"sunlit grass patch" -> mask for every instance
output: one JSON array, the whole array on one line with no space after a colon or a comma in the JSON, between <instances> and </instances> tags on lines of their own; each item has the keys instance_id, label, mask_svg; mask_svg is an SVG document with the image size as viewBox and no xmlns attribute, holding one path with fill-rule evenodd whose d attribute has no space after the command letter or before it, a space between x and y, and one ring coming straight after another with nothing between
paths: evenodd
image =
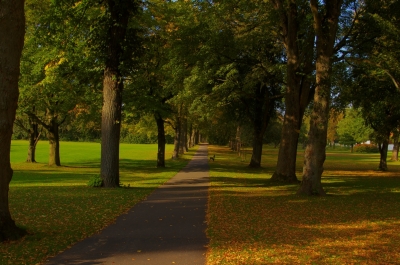
<instances>
[{"instance_id":1,"label":"sunlit grass patch","mask_svg":"<svg viewBox=\"0 0 400 265\"><path fill-rule=\"evenodd\" d=\"M388 173L374 170L380 160L378 155L342 153L335 157L327 156L323 180L323 185L329 196L323 197L307 197L295 195L299 186L271 183L269 179L275 170L278 149L267 149L263 158L262 169L256 170L247 167L248 161L241 161L236 154L226 148L211 146L208 148L222 158L210 164L211 186L209 196L208 222L209 226L207 232L210 239L210 246L207 257L208 265L219 264L397 264L400 259L398 248L400 244L400 191L399 162L391 162ZM302 155L299 151L298 164L298 178L301 178Z\"/></svg>"},{"instance_id":2,"label":"sunlit grass patch","mask_svg":"<svg viewBox=\"0 0 400 265\"><path fill-rule=\"evenodd\" d=\"M47 158L48 146L43 141L38 147L37 153L38 163L33 164L24 163L28 148L26 141L14 141L12 149L12 166L14 170L14 174L10 187L10 210L13 218L19 226L26 228L29 234L21 240L14 242L0 243L0 264L37 264L43 262L47 257L55 255L75 243L99 231L114 221L116 217L130 209L133 205L142 200L156 188L176 174L190 160L196 149L191 149L182 159L176 160L166 159L166 169L156 168L157 145L134 145L122 144L120 155L120 179L125 188L111 189L92 188L85 186L92 175L99 175L100 157L100 148L98 143L83 143L61 142L61 167L47 167ZM170 157L173 146L167 145L166 158Z\"/></svg>"}]
</instances>

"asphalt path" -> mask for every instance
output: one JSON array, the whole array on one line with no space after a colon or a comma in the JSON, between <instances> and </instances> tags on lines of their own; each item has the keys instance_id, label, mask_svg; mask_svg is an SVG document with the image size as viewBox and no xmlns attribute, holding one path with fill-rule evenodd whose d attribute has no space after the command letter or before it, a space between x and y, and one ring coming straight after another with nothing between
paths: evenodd
<instances>
[{"instance_id":1,"label":"asphalt path","mask_svg":"<svg viewBox=\"0 0 400 265\"><path fill-rule=\"evenodd\" d=\"M200 145L199 149L185 168L141 202L134 206L129 212L118 217L115 223L107 227L99 233L76 244L64 252L48 260L47 265L74 264L84 265L101 264L147 264L180 264L184 265L195 264L205 264L205 257L208 241L205 232L207 226L206 221L206 216L209 182L207 145Z\"/></svg>"}]
</instances>

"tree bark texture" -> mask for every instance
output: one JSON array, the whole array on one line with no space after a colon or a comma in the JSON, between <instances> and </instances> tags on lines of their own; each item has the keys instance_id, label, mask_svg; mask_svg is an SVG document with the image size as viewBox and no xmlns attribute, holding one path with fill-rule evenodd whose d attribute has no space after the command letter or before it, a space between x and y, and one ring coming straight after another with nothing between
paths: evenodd
<instances>
[{"instance_id":1,"label":"tree bark texture","mask_svg":"<svg viewBox=\"0 0 400 265\"><path fill-rule=\"evenodd\" d=\"M159 113L155 113L155 118L157 126L158 133L157 137L158 139L158 143L157 162L157 167L160 168L160 167L164 168L165 166L165 143L166 145L165 133L164 120Z\"/></svg>"},{"instance_id":2,"label":"tree bark texture","mask_svg":"<svg viewBox=\"0 0 400 265\"><path fill-rule=\"evenodd\" d=\"M60 151L59 130L59 125L57 121L57 117L52 116L50 119L48 129L49 148L49 166L61 166L60 157Z\"/></svg>"},{"instance_id":3,"label":"tree bark texture","mask_svg":"<svg viewBox=\"0 0 400 265\"><path fill-rule=\"evenodd\" d=\"M120 134L121 118L122 96L123 83L117 69L116 71L106 68L104 75L103 90L103 98L104 96L102 111L102 122L101 133L102 137L101 144L101 175L104 187L119 187L119 148ZM117 77L118 81L115 80Z\"/></svg>"},{"instance_id":4,"label":"tree bark texture","mask_svg":"<svg viewBox=\"0 0 400 265\"><path fill-rule=\"evenodd\" d=\"M19 238L25 234L24 230L17 227L10 214L8 197L9 191L9 184L12 178L13 172L11 168L10 161L11 139L15 117L19 93L18 88L18 82L20 71L20 61L24 40L25 29L24 0L2 0L0 3L0 95L0 242Z\"/></svg>"},{"instance_id":5,"label":"tree bark texture","mask_svg":"<svg viewBox=\"0 0 400 265\"><path fill-rule=\"evenodd\" d=\"M393 161L398 161L399 145L399 133L397 130L394 132L393 141L393 147L391 159Z\"/></svg>"},{"instance_id":6,"label":"tree bark texture","mask_svg":"<svg viewBox=\"0 0 400 265\"><path fill-rule=\"evenodd\" d=\"M285 94L285 113L283 123L276 170L270 180L292 183L298 181L296 174L296 164L298 141L300 129L304 113L312 98L313 90L311 87L311 80L308 75L312 72L313 62L314 34L309 33L301 40L298 39L299 33L299 24L300 20L298 12L298 7L295 1L288 1L287 5L281 0L275 1L275 7L280 13L280 18L283 36L283 42L285 47L287 60L287 82ZM306 43L301 48L298 43Z\"/></svg>"},{"instance_id":7,"label":"tree bark texture","mask_svg":"<svg viewBox=\"0 0 400 265\"><path fill-rule=\"evenodd\" d=\"M28 153L27 157L26 162L31 163L36 163L35 155L36 153L36 146L39 140L40 135L38 130L39 126L37 122L36 122L31 118L29 118L29 126L30 126L28 130L29 138L29 142Z\"/></svg>"},{"instance_id":8,"label":"tree bark texture","mask_svg":"<svg viewBox=\"0 0 400 265\"><path fill-rule=\"evenodd\" d=\"M303 178L297 194L312 195L327 195L323 189L321 181L323 170L323 166L326 156L325 150L327 142L327 134L329 115L329 109L331 86L332 58L334 51L334 45L338 24L338 20L341 10L342 0L337 0L327 1L324 8L325 11L320 11L319 0L311 0L310 4L314 19L314 26L317 40L316 47L317 51L316 70L316 88L314 96L314 102L310 122L310 130L308 136L308 141L304 155Z\"/></svg>"},{"instance_id":9,"label":"tree bark texture","mask_svg":"<svg viewBox=\"0 0 400 265\"><path fill-rule=\"evenodd\" d=\"M174 147L173 154L172 158L175 159L179 158L180 145L181 141L180 142L181 136L181 123L179 115L176 120L175 126L174 129L175 133L174 140Z\"/></svg>"},{"instance_id":10,"label":"tree bark texture","mask_svg":"<svg viewBox=\"0 0 400 265\"><path fill-rule=\"evenodd\" d=\"M107 37L107 49L103 83L103 97L102 118L101 133L102 137L101 142L101 176L104 187L119 187L119 148L121 121L122 99L123 83L122 76L119 68L121 63L121 57L123 53L122 44L125 40L130 14L133 10L130 10L130 5L127 0L123 1L111 0L107 0L110 16Z\"/></svg>"}]
</instances>

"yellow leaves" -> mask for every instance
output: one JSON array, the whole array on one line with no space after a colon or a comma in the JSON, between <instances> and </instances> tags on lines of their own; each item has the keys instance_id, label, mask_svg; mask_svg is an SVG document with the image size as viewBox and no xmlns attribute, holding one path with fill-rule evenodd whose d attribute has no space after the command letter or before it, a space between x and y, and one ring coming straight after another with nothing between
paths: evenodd
<instances>
[{"instance_id":1,"label":"yellow leaves","mask_svg":"<svg viewBox=\"0 0 400 265\"><path fill-rule=\"evenodd\" d=\"M58 66L66 62L68 62L68 60L64 57L65 53L63 52L62 52L59 57L58 59L51 61L46 64L44 69L47 71L52 69L53 68Z\"/></svg>"},{"instance_id":2,"label":"yellow leaves","mask_svg":"<svg viewBox=\"0 0 400 265\"><path fill-rule=\"evenodd\" d=\"M396 264L400 259L398 248L400 240L400 194L392 191L399 191L398 168L391 172L379 173L368 169L370 162L368 155L356 156L348 156L343 153L337 153L338 157L328 158L326 166L329 177L323 182L329 193L335 195L322 198L294 196L297 185L283 185L271 184L268 180L273 172L273 168L261 170L257 172L251 171L243 165L235 166L236 153L223 149L210 146L209 152L217 154L220 158L216 163L211 165L211 178L212 182L209 195L208 221L209 226L207 231L210 241L207 259L209 265L220 264ZM272 164L276 154L267 157L271 151L267 149L263 158L266 165ZM346 161L338 160L345 155Z\"/></svg>"},{"instance_id":3,"label":"yellow leaves","mask_svg":"<svg viewBox=\"0 0 400 265\"><path fill-rule=\"evenodd\" d=\"M82 6L82 1L79 1L75 3L74 8L76 8L80 6L81 4Z\"/></svg>"}]
</instances>

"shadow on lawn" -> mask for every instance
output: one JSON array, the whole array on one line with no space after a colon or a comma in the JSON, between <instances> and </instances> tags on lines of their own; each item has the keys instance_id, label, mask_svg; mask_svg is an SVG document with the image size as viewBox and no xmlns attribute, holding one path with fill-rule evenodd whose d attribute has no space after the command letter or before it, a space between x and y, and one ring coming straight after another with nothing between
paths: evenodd
<instances>
[{"instance_id":1,"label":"shadow on lawn","mask_svg":"<svg viewBox=\"0 0 400 265\"><path fill-rule=\"evenodd\" d=\"M156 168L159 170L167 172L180 167L189 161L188 159L170 160L166 160L165 165L166 163L166 168L157 168L157 160L143 160L123 159L119 159L120 166L120 170L135 170L139 169L142 171L152 171ZM100 160L93 160L91 161L85 161L73 163L64 166L64 167L77 168L100 168ZM147 172L142 172L145 173Z\"/></svg>"},{"instance_id":2,"label":"shadow on lawn","mask_svg":"<svg viewBox=\"0 0 400 265\"><path fill-rule=\"evenodd\" d=\"M324 189L327 193L327 195L344 196L359 194L385 193L389 194L400 195L400 177L360 177L354 176L352 177L347 177L343 178L339 177L327 177L323 178L322 183ZM269 178L239 177L234 177L218 176L216 177L211 177L211 181L215 184L212 188L216 189L233 188L247 188L247 191L240 192L241 196L246 196L246 192L250 196L254 196L254 192L258 191L253 188L265 188L266 195L271 192L267 189L271 188L272 194L275 190L286 191L289 196L296 193L296 192L300 184L290 184L271 181ZM284 196L280 192L277 196ZM232 194L239 194L236 191Z\"/></svg>"},{"instance_id":3,"label":"shadow on lawn","mask_svg":"<svg viewBox=\"0 0 400 265\"><path fill-rule=\"evenodd\" d=\"M11 184L12 186L25 185L40 186L40 184L49 185L59 185L86 185L86 184L91 176L98 175L100 171L100 165L98 161L85 161L80 163L76 163L59 167L49 167L45 165L41 165L35 164L35 168L23 169L23 168L15 170L14 173ZM161 183L165 181L165 177L160 176L164 173L178 172L189 160L182 159L173 161L168 161L165 168L156 168L156 161L150 160L142 160L120 159L120 170L122 183L130 183L139 182L143 184L147 182L153 182L159 180Z\"/></svg>"},{"instance_id":4,"label":"shadow on lawn","mask_svg":"<svg viewBox=\"0 0 400 265\"><path fill-rule=\"evenodd\" d=\"M257 258L264 257L272 258L266 263L303 264L392 264L400 258L397 248L400 237L400 177L387 178L371 177L328 178L323 184L328 193L333 196L320 197L295 195L297 185L282 185L271 183L261 178L212 177L213 184L210 191L212 218L210 224L213 244L218 245L221 250L233 253L245 249L252 249L252 256ZM254 260L249 259L247 264L253 264Z\"/></svg>"}]
</instances>

